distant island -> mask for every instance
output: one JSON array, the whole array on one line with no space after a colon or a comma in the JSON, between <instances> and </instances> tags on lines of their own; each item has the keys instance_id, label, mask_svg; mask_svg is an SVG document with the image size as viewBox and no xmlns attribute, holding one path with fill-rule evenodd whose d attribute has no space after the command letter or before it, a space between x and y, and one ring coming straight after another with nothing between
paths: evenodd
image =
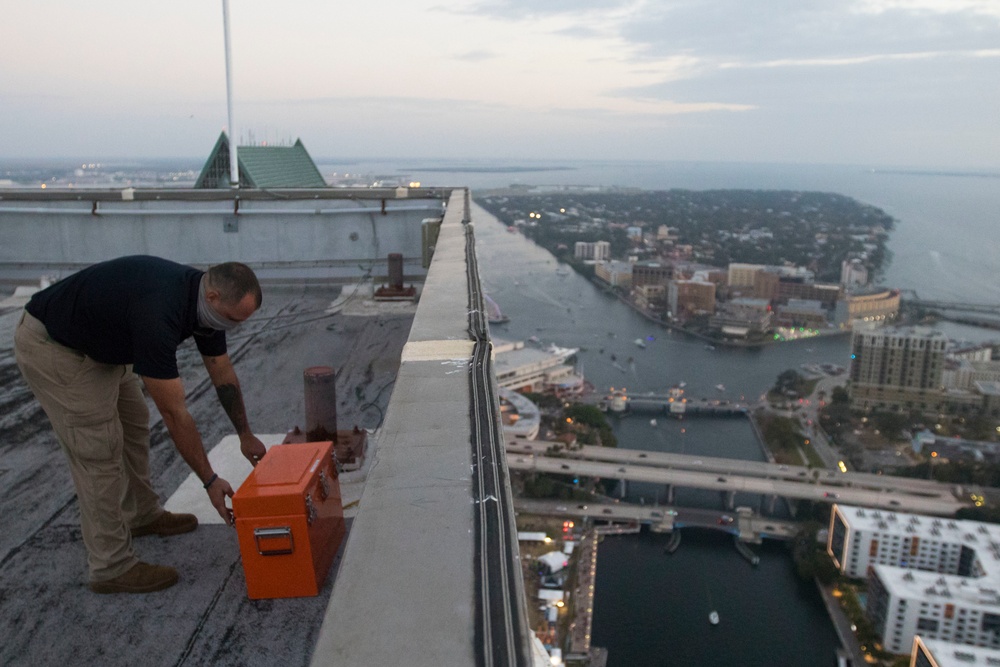
<instances>
[{"instance_id":1,"label":"distant island","mask_svg":"<svg viewBox=\"0 0 1000 667\"><path fill-rule=\"evenodd\" d=\"M562 171L575 171L576 167L560 166L541 166L537 167L517 166L455 166L453 167L414 167L397 169L400 173L423 172L480 173L516 173L539 172Z\"/></svg>"},{"instance_id":2,"label":"distant island","mask_svg":"<svg viewBox=\"0 0 1000 667\"><path fill-rule=\"evenodd\" d=\"M679 189L657 191L539 187L523 187L477 193L476 200L513 232L520 232L652 320L720 344L751 345L850 331L855 320L890 321L899 313L899 291L876 286L891 257L886 244L896 221L884 211L840 194L808 191L727 189L698 191Z\"/></svg>"}]
</instances>

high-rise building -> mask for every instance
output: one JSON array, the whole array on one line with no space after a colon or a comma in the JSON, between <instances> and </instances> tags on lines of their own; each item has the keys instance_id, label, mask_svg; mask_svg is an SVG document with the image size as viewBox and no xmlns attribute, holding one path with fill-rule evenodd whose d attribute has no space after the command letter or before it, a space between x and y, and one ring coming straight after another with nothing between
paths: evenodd
<instances>
[{"instance_id":1,"label":"high-rise building","mask_svg":"<svg viewBox=\"0 0 1000 667\"><path fill-rule=\"evenodd\" d=\"M610 259L610 242L606 241L598 241L596 242L576 242L574 248L574 257L577 259L603 261Z\"/></svg>"},{"instance_id":2,"label":"high-rise building","mask_svg":"<svg viewBox=\"0 0 1000 667\"><path fill-rule=\"evenodd\" d=\"M669 282L667 302L671 315L675 318L682 319L699 314L713 314L715 310L716 285L712 282L695 280L678 280Z\"/></svg>"},{"instance_id":3,"label":"high-rise building","mask_svg":"<svg viewBox=\"0 0 1000 667\"><path fill-rule=\"evenodd\" d=\"M671 264L665 262L655 261L638 261L633 264L632 271L632 280L633 286L652 285L660 285L665 287L673 275L673 268Z\"/></svg>"},{"instance_id":4,"label":"high-rise building","mask_svg":"<svg viewBox=\"0 0 1000 667\"><path fill-rule=\"evenodd\" d=\"M855 287L862 287L868 283L869 274L867 268L860 259L849 259L843 261L842 264L840 283L844 288L849 290Z\"/></svg>"},{"instance_id":5,"label":"high-rise building","mask_svg":"<svg viewBox=\"0 0 1000 667\"><path fill-rule=\"evenodd\" d=\"M1000 651L980 647L976 647L937 640L926 639L917 634L914 639L909 667L1000 667Z\"/></svg>"},{"instance_id":6,"label":"high-rise building","mask_svg":"<svg viewBox=\"0 0 1000 667\"><path fill-rule=\"evenodd\" d=\"M897 654L908 650L915 635L968 645L1000 649L1000 526L971 521L962 521L836 505L832 511L827 550L842 572L852 577L868 576L866 613L886 649Z\"/></svg>"},{"instance_id":7,"label":"high-rise building","mask_svg":"<svg viewBox=\"0 0 1000 667\"><path fill-rule=\"evenodd\" d=\"M767 268L763 265L736 263L730 263L728 270L728 283L730 288L749 287L754 287L755 276L758 272L763 271Z\"/></svg>"},{"instance_id":8,"label":"high-rise building","mask_svg":"<svg viewBox=\"0 0 1000 667\"><path fill-rule=\"evenodd\" d=\"M855 330L853 335L850 374L852 408L866 410L875 409L936 410L942 399L940 392L947 340L943 333L924 327L910 327L870 330Z\"/></svg>"}]
</instances>

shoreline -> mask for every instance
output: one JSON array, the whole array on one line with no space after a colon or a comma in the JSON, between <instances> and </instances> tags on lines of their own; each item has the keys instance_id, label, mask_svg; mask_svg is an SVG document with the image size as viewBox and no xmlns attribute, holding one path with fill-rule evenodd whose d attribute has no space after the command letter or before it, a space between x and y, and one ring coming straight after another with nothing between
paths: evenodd
<instances>
[{"instance_id":1,"label":"shoreline","mask_svg":"<svg viewBox=\"0 0 1000 667\"><path fill-rule=\"evenodd\" d=\"M647 320L665 329L678 332L702 341L714 346L738 349L753 349L811 340L815 338L850 335L852 330L838 330L819 333L815 336L790 340L777 341L772 339L751 342L715 338L663 320L644 311L610 286L595 277L588 280L603 293L616 297L622 303Z\"/></svg>"}]
</instances>

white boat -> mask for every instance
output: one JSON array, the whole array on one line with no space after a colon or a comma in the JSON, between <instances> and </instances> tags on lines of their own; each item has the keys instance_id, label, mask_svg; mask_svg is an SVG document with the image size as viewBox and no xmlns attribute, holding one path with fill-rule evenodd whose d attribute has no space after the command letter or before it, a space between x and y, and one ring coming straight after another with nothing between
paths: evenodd
<instances>
[{"instance_id":1,"label":"white boat","mask_svg":"<svg viewBox=\"0 0 1000 667\"><path fill-rule=\"evenodd\" d=\"M718 625L720 620L719 615L717 611L714 610L710 612L709 617L710 624L714 625Z\"/></svg>"},{"instance_id":2,"label":"white boat","mask_svg":"<svg viewBox=\"0 0 1000 667\"><path fill-rule=\"evenodd\" d=\"M722 385L721 383L715 386L716 389L720 391L724 391L727 389L726 388L723 383Z\"/></svg>"},{"instance_id":3,"label":"white boat","mask_svg":"<svg viewBox=\"0 0 1000 667\"><path fill-rule=\"evenodd\" d=\"M634 342L634 343L637 347L645 349L646 347L645 341L641 338L637 338Z\"/></svg>"},{"instance_id":4,"label":"white boat","mask_svg":"<svg viewBox=\"0 0 1000 667\"><path fill-rule=\"evenodd\" d=\"M656 425L657 427L657 420L654 418L650 420L650 425L655 427Z\"/></svg>"},{"instance_id":5,"label":"white boat","mask_svg":"<svg viewBox=\"0 0 1000 667\"><path fill-rule=\"evenodd\" d=\"M680 381L677 386L682 389L687 386L687 383L684 381Z\"/></svg>"}]
</instances>

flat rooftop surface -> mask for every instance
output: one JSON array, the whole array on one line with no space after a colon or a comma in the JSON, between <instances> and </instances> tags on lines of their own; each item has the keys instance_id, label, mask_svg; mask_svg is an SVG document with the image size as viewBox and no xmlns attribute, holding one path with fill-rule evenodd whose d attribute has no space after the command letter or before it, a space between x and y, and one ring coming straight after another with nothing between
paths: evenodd
<instances>
[{"instance_id":1,"label":"flat rooftop surface","mask_svg":"<svg viewBox=\"0 0 1000 667\"><path fill-rule=\"evenodd\" d=\"M12 340L21 307L0 304L0 514L3 518L0 539L0 665L308 665L326 609L340 556L318 597L252 601L247 596L235 530L221 524L203 524L193 533L166 538L144 537L134 543L140 559L178 568L180 583L165 591L144 595L95 595L86 588L86 557L80 533L78 508L69 471L45 416L23 382L13 359ZM339 287L281 288L264 286L263 309L230 336L230 353L241 381L252 428L259 434L281 434L304 424L303 369L322 364L337 369L338 427L376 428L382 420L400 366L400 355L413 319L413 305L373 304L360 296L339 300L342 309L331 315L327 311L340 294ZM209 448L233 432L193 345L188 341L177 353L191 411ZM152 404L151 462L153 484L165 502L180 488L190 473L167 435ZM222 452L209 452L214 461Z\"/></svg>"}]
</instances>

